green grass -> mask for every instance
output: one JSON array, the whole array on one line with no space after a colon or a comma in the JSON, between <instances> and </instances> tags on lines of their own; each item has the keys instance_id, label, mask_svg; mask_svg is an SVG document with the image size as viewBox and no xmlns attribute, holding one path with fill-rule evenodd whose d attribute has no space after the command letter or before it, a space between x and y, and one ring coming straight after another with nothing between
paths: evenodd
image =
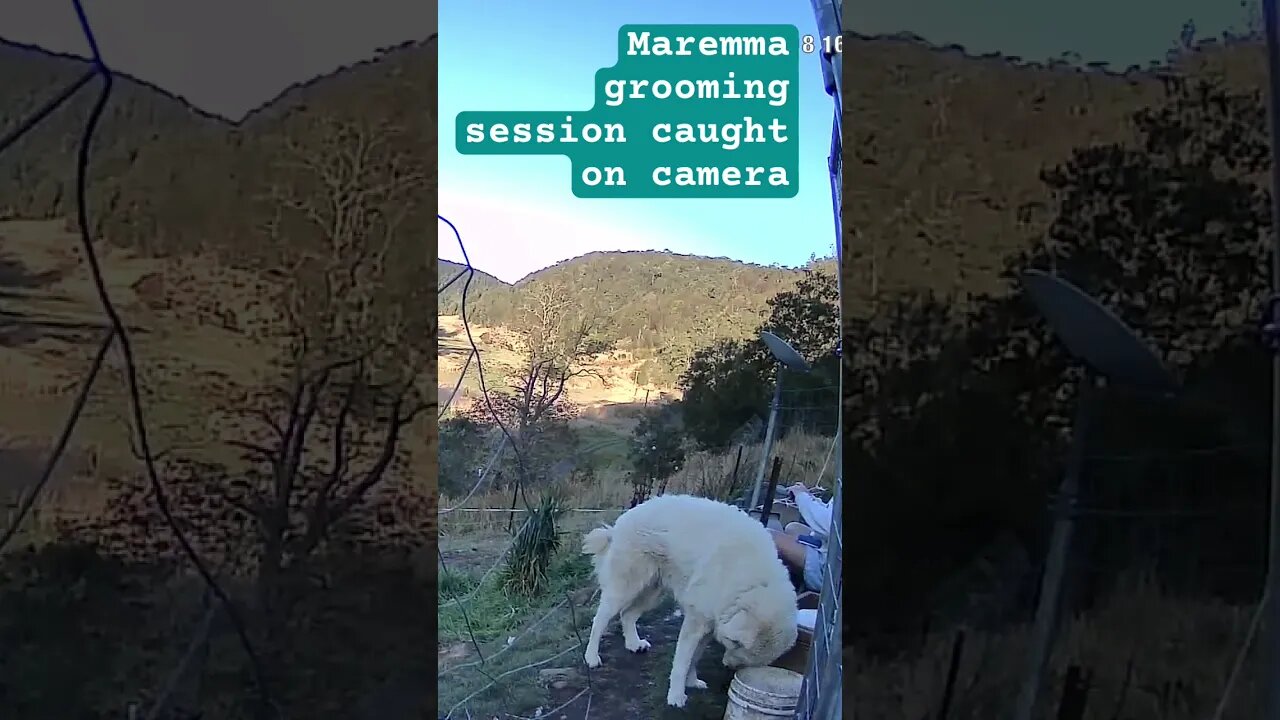
<instances>
[{"instance_id":1,"label":"green grass","mask_svg":"<svg viewBox=\"0 0 1280 720\"><path fill-rule=\"evenodd\" d=\"M589 456L592 466L598 470L613 467L630 469L631 463L628 453L628 435L603 425L583 422L575 428L581 451Z\"/></svg>"},{"instance_id":2,"label":"green grass","mask_svg":"<svg viewBox=\"0 0 1280 720\"><path fill-rule=\"evenodd\" d=\"M500 571L489 574L482 585L477 585L479 572L440 571L438 590L438 629L441 642L470 642L472 632L480 643L506 638L565 599L566 593L578 590L590 582L591 566L588 558L578 552L575 544L561 550L551 562L546 589L530 597L504 589Z\"/></svg>"},{"instance_id":3,"label":"green grass","mask_svg":"<svg viewBox=\"0 0 1280 720\"><path fill-rule=\"evenodd\" d=\"M591 619L591 609L581 604L553 609L590 582L591 563L572 546L560 551L551 562L547 586L537 595L527 596L505 590L499 572L494 572L479 585L477 575L469 572L440 574L438 624L441 645L472 644L472 633L486 661L481 665L446 671L438 680L439 706L442 714L463 700L471 717L493 717L503 710L534 707L546 699L546 689L537 684L538 668L575 666L580 659L579 637L585 638ZM523 666L543 661L563 651L561 657L528 669ZM474 645L466 659L453 665L476 661ZM471 597L460 606L457 598ZM485 690L494 679L497 684Z\"/></svg>"}]
</instances>

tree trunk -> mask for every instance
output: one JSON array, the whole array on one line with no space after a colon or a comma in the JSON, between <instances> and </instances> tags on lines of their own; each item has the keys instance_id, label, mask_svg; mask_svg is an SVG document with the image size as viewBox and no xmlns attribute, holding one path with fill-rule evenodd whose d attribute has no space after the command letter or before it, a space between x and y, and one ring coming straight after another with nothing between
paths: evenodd
<instances>
[{"instance_id":1,"label":"tree trunk","mask_svg":"<svg viewBox=\"0 0 1280 720\"><path fill-rule=\"evenodd\" d=\"M259 614L262 647L260 648L264 670L270 678L274 678L282 652L282 616L280 604L281 596L283 545L281 534L272 532L265 540L256 580L257 601Z\"/></svg>"}]
</instances>

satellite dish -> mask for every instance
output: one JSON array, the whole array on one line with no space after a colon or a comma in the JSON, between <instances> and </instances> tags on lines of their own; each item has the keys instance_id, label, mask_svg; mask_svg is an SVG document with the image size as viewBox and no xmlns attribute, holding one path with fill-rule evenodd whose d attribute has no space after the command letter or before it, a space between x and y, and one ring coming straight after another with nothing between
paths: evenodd
<instances>
[{"instance_id":1,"label":"satellite dish","mask_svg":"<svg viewBox=\"0 0 1280 720\"><path fill-rule=\"evenodd\" d=\"M1060 278L1038 270L1029 270L1022 275L1022 281L1032 301L1071 355L1097 374L1106 378L1109 382L1160 394L1169 394L1176 390L1176 382L1153 350L1139 339L1127 325L1112 312L1074 285Z\"/></svg>"},{"instance_id":2,"label":"satellite dish","mask_svg":"<svg viewBox=\"0 0 1280 720\"><path fill-rule=\"evenodd\" d=\"M806 373L810 371L810 366L796 350L785 341L768 331L761 331L761 338L774 357L787 368L797 372Z\"/></svg>"}]
</instances>

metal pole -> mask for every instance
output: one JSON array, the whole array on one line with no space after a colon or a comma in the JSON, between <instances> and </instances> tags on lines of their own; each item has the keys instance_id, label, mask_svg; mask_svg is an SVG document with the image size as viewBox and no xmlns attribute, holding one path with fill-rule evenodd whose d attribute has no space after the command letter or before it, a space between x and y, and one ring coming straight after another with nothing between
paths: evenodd
<instances>
[{"instance_id":1,"label":"metal pole","mask_svg":"<svg viewBox=\"0 0 1280 720\"><path fill-rule=\"evenodd\" d=\"M1264 671L1264 687L1268 687L1264 718L1280 720L1280 682L1276 681L1280 668L1280 601L1276 598L1280 591L1280 353L1275 353L1272 364L1272 433L1270 479L1270 514L1267 580L1263 597L1267 602L1265 643L1269 664ZM1277 9L1277 0L1262 0L1267 48L1270 94L1270 130L1272 146L1271 188L1272 220L1272 291L1280 293L1280 64Z\"/></svg>"},{"instance_id":2,"label":"metal pole","mask_svg":"<svg viewBox=\"0 0 1280 720\"><path fill-rule=\"evenodd\" d=\"M768 518L772 510L775 492L779 477L782 462L780 457L775 457L773 463L767 490L768 491L762 504L761 517L761 522L764 527L768 528Z\"/></svg>"},{"instance_id":3,"label":"metal pole","mask_svg":"<svg viewBox=\"0 0 1280 720\"><path fill-rule=\"evenodd\" d=\"M748 513L756 507L764 479L775 436L777 421L780 411L782 386L785 369L782 364L778 363L774 394L771 403L769 417L763 449L763 453L748 508Z\"/></svg>"},{"instance_id":4,"label":"metal pole","mask_svg":"<svg viewBox=\"0 0 1280 720\"><path fill-rule=\"evenodd\" d=\"M1084 462L1084 447L1098 379L1090 373L1080 383L1074 422L1072 441L1063 477L1054 506L1054 526L1041 582L1040 593L1032 634L1027 667L1027 676L1016 706L1015 720L1031 720L1047 673L1058 619L1062 583L1074 528L1074 508L1080 485L1080 477Z\"/></svg>"}]
</instances>

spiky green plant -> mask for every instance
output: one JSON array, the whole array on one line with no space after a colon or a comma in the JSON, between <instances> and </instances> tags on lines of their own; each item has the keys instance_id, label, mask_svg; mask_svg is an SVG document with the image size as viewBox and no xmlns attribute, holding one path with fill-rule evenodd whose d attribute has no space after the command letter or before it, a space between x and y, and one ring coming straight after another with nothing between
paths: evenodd
<instances>
[{"instance_id":1,"label":"spiky green plant","mask_svg":"<svg viewBox=\"0 0 1280 720\"><path fill-rule=\"evenodd\" d=\"M560 545L560 538L557 528L559 519L565 511L562 500L557 495L549 494L541 499L539 506L531 512L516 534L503 573L503 585L508 591L530 597L540 592L546 587L548 579L547 570Z\"/></svg>"}]
</instances>

